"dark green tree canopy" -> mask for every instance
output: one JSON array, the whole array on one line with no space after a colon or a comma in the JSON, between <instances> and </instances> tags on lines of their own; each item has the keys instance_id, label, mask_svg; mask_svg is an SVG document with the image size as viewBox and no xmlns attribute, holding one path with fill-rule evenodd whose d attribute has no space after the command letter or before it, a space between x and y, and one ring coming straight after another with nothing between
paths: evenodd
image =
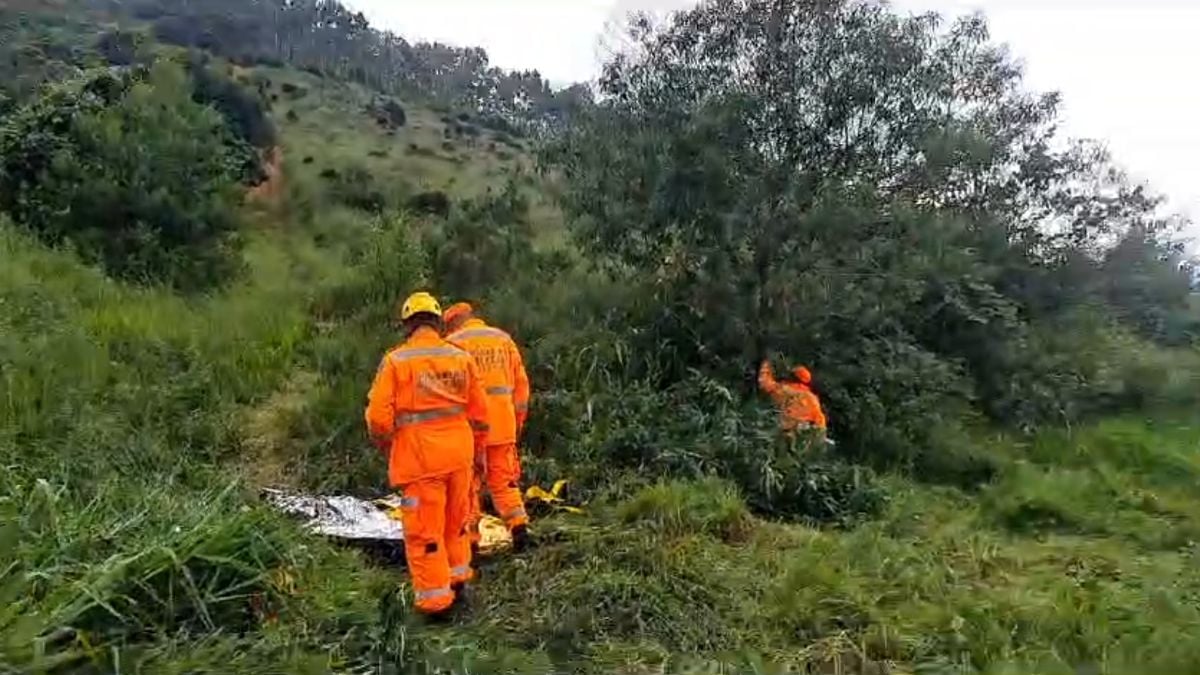
<instances>
[{"instance_id":1,"label":"dark green tree canopy","mask_svg":"<svg viewBox=\"0 0 1200 675\"><path fill-rule=\"evenodd\" d=\"M1062 144L1057 137L1058 96L1026 91L1019 66L1004 49L989 42L986 23L976 15L945 26L936 15L899 16L884 4L867 0L732 0L706 2L658 27L642 16L631 21L631 48L606 65L596 105L587 109L548 154L567 177L566 207L577 217L576 235L615 275L631 275L652 290L644 348L663 353L663 372L682 378L690 367L746 377L759 359L777 351L816 365L841 434L859 451L930 446L924 432L966 395L992 415L1024 423L1087 408L1075 386L1092 375L1049 368L1034 346L1081 312L1094 311L1160 338L1165 322L1154 317L1182 307L1188 293L1157 197L1129 182L1095 143ZM1157 272L1136 274L1110 262L1126 248ZM1158 309L1120 310L1134 298Z\"/></svg>"},{"instance_id":2,"label":"dark green tree canopy","mask_svg":"<svg viewBox=\"0 0 1200 675\"><path fill-rule=\"evenodd\" d=\"M230 132L225 119L214 109L192 101L193 87L181 66L164 60L149 70L101 71L52 87L42 96L8 116L0 128L0 206L17 222L51 243L71 242L85 258L101 264L113 275L137 281L164 282L186 289L204 288L227 277L236 267L236 208L240 194L237 182L246 164L246 145Z\"/></svg>"}]
</instances>

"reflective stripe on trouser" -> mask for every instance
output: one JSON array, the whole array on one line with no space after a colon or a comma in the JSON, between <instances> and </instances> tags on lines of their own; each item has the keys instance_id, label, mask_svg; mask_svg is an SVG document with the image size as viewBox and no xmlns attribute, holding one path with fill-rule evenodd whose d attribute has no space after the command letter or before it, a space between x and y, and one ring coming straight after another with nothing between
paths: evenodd
<instances>
[{"instance_id":1,"label":"reflective stripe on trouser","mask_svg":"<svg viewBox=\"0 0 1200 675\"><path fill-rule=\"evenodd\" d=\"M493 507L509 529L529 523L519 485L521 471L517 447L514 443L487 447L486 475L481 478L477 476L475 483L475 495L472 500L471 535L472 542L477 543L480 539L478 527L482 514L482 484L486 485Z\"/></svg>"},{"instance_id":2,"label":"reflective stripe on trouser","mask_svg":"<svg viewBox=\"0 0 1200 675\"><path fill-rule=\"evenodd\" d=\"M452 589L448 587L439 588L421 591L418 591L414 594L419 602L430 602L451 595Z\"/></svg>"},{"instance_id":3,"label":"reflective stripe on trouser","mask_svg":"<svg viewBox=\"0 0 1200 675\"><path fill-rule=\"evenodd\" d=\"M464 469L453 473L426 479L403 486L402 516L405 533L405 549L407 564L411 573L417 611L428 613L443 611L453 603L454 593L448 588L452 582L469 580L472 576L470 568L470 544L467 537L467 522L470 512L470 469ZM454 578L452 568L466 568L466 578Z\"/></svg>"},{"instance_id":4,"label":"reflective stripe on trouser","mask_svg":"<svg viewBox=\"0 0 1200 675\"><path fill-rule=\"evenodd\" d=\"M470 565L460 565L451 568L451 583L464 583L474 578L474 572Z\"/></svg>"},{"instance_id":5,"label":"reflective stripe on trouser","mask_svg":"<svg viewBox=\"0 0 1200 675\"><path fill-rule=\"evenodd\" d=\"M526 513L520 488L521 470L518 449L515 443L487 447L487 469L486 482L494 507L501 518L509 529L528 523L528 517Z\"/></svg>"}]
</instances>

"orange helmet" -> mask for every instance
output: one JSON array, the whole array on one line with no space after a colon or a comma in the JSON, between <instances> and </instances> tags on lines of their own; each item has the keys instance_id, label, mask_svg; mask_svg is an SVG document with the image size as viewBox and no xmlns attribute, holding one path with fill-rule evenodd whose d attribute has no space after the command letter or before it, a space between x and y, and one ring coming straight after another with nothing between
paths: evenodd
<instances>
[{"instance_id":1,"label":"orange helmet","mask_svg":"<svg viewBox=\"0 0 1200 675\"><path fill-rule=\"evenodd\" d=\"M471 304L464 302L460 302L446 309L443 314L443 320L449 326L472 315L474 311Z\"/></svg>"},{"instance_id":2,"label":"orange helmet","mask_svg":"<svg viewBox=\"0 0 1200 675\"><path fill-rule=\"evenodd\" d=\"M804 366L798 366L793 369L793 373L798 381L803 384L807 385L812 382L812 375L810 370Z\"/></svg>"}]
</instances>

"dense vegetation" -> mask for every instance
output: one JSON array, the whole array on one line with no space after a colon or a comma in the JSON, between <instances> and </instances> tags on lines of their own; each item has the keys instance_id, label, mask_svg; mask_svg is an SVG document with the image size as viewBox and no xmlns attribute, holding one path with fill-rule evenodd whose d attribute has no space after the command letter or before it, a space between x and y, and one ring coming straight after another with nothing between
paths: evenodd
<instances>
[{"instance_id":1,"label":"dense vegetation","mask_svg":"<svg viewBox=\"0 0 1200 675\"><path fill-rule=\"evenodd\" d=\"M870 2L837 5L812 15L809 3L711 3L658 31L641 22L633 28L639 57L618 57L601 80L604 102L571 127L557 152L568 177L567 202L588 252L633 279L654 279L646 293L660 309L645 317L636 350L651 358L664 381L678 381L694 368L729 378L751 374L759 359L781 348L815 365L845 447L863 460L877 456L938 471L948 468L939 439L965 400L994 420L1025 428L1122 408L1138 397L1190 392L1144 389L1167 384L1170 366L1154 374L1124 338L1131 332L1163 344L1187 343L1197 327L1188 311L1190 277L1155 198L1125 180L1102 152L1085 143L1056 151L1053 139L1057 98L1023 91L1018 67L986 40L986 28L977 16L943 29L933 17L901 18Z\"/></svg>"},{"instance_id":2,"label":"dense vegetation","mask_svg":"<svg viewBox=\"0 0 1200 675\"><path fill-rule=\"evenodd\" d=\"M1056 139L1056 97L1026 91L1019 68L989 40L981 19L944 26L933 17L901 17L875 3L744 0L707 3L659 27L635 18L627 52L608 64L597 97L551 93L538 76L498 72L480 50L414 44L378 31L336 3L23 0L0 9L0 317L0 672L665 672L1182 673L1199 660L1200 433L1200 315L1174 226L1149 188L1130 183L1096 145ZM488 560L468 613L446 628L412 619L403 570L304 534L258 502L261 486L378 495L385 472L360 431L362 397L380 352L395 343L394 302L423 284L451 299L470 298L522 340L537 391L526 447L529 482L567 478L586 515L541 512L535 551ZM811 365L833 421L836 450L783 441L751 378L760 358Z\"/></svg>"}]
</instances>

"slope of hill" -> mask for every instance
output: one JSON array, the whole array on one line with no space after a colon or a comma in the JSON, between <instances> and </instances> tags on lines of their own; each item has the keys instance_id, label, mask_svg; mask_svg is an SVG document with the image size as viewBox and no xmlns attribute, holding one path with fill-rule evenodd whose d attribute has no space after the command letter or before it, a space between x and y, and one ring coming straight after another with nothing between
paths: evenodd
<instances>
[{"instance_id":1,"label":"slope of hill","mask_svg":"<svg viewBox=\"0 0 1200 675\"><path fill-rule=\"evenodd\" d=\"M852 465L836 452L801 452L774 439L772 415L716 368L669 383L655 357L684 359L679 342L659 341L652 356L638 347L670 318L639 278L664 285L671 269L625 277L606 273L568 231L556 175L538 170L532 140L478 125L477 111L280 66L216 66L261 97L278 132L276 183L236 208L242 231L241 272L213 289L193 293L110 278L69 246L47 244L34 229L0 216L0 539L0 670L18 672L458 672L1188 673L1200 654L1200 565L1200 460L1195 405L1200 358L1190 346L1167 348L1115 330L1090 347L1108 399L1140 403L1022 433L976 415L960 426L947 410L928 455L953 468L940 475L862 454ZM269 484L370 496L383 490L383 466L360 431L363 394L381 353L398 339L390 315L398 297L429 284L448 297L472 297L523 341L537 392L525 473L531 483L569 477L586 514L539 513L538 548L485 561L467 611L448 626L427 626L413 616L403 567L306 535L258 501L257 489ZM870 372L864 396L886 373Z\"/></svg>"}]
</instances>

